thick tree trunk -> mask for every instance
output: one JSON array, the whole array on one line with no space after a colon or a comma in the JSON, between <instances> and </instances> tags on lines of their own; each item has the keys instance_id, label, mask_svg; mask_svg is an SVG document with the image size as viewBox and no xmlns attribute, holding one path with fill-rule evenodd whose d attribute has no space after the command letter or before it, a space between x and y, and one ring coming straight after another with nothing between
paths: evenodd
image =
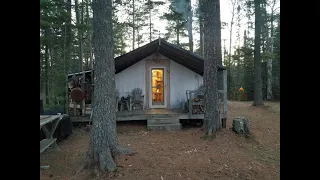
<instances>
[{"instance_id":1,"label":"thick tree trunk","mask_svg":"<svg viewBox=\"0 0 320 180\"><path fill-rule=\"evenodd\" d=\"M93 121L92 131L86 159L86 167L91 167L97 165L101 171L115 171L117 167L115 161L116 156L120 154L132 154L132 150L120 148L120 147L117 141L116 124L115 99L115 71L112 29L112 0L93 0L92 4L93 12L93 42L95 57L95 78L96 76L94 96L93 113L92 119Z\"/></svg>"},{"instance_id":2,"label":"thick tree trunk","mask_svg":"<svg viewBox=\"0 0 320 180\"><path fill-rule=\"evenodd\" d=\"M217 71L218 59L221 58L221 45L218 45L219 41L219 31L221 31L221 27L219 23L220 16L218 8L219 8L219 0L203 0L204 26L204 36L206 37L204 40L205 62L204 69L204 87L205 91L204 95L205 101L205 108L204 121L206 133L208 135L213 135L218 128L219 124L218 88L217 75Z\"/></svg>"},{"instance_id":3,"label":"thick tree trunk","mask_svg":"<svg viewBox=\"0 0 320 180\"><path fill-rule=\"evenodd\" d=\"M254 55L254 100L253 105L255 106L259 106L264 104L262 97L262 89L261 70L261 53L260 49L261 39L261 17L260 4L260 0L254 0L255 10L255 36Z\"/></svg>"}]
</instances>

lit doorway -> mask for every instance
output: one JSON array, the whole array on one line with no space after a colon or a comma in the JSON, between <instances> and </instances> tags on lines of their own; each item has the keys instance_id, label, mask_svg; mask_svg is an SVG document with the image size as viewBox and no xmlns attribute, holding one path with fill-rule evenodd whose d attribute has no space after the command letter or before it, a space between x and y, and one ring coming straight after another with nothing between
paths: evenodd
<instances>
[{"instance_id":1,"label":"lit doorway","mask_svg":"<svg viewBox=\"0 0 320 180\"><path fill-rule=\"evenodd\" d=\"M151 107L154 108L165 108L165 81L164 68L152 68L151 71Z\"/></svg>"}]
</instances>

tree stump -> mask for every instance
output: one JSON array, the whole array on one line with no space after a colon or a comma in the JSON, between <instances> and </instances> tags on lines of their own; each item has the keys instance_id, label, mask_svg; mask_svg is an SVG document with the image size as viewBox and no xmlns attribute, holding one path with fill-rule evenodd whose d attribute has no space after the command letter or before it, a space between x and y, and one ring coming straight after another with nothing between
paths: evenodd
<instances>
[{"instance_id":1,"label":"tree stump","mask_svg":"<svg viewBox=\"0 0 320 180\"><path fill-rule=\"evenodd\" d=\"M250 135L248 120L246 117L237 117L233 119L232 124L232 129L235 133L239 134Z\"/></svg>"}]
</instances>

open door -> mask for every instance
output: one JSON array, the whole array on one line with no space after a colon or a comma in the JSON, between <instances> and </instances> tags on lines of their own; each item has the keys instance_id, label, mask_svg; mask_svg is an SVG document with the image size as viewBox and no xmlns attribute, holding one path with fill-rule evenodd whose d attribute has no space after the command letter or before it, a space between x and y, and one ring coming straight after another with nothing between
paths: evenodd
<instances>
[{"instance_id":1,"label":"open door","mask_svg":"<svg viewBox=\"0 0 320 180\"><path fill-rule=\"evenodd\" d=\"M166 98L165 85L165 68L151 68L151 103L150 101L151 108L164 108L166 107L165 96Z\"/></svg>"}]
</instances>

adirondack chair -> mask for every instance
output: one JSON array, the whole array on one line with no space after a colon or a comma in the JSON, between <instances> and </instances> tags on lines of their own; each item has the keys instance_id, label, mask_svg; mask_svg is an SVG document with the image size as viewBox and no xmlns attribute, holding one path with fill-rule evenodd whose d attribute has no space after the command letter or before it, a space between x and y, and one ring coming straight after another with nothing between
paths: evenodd
<instances>
[{"instance_id":1,"label":"adirondack chair","mask_svg":"<svg viewBox=\"0 0 320 180\"><path fill-rule=\"evenodd\" d=\"M130 99L130 110L129 108L130 112L134 106L135 109L135 105L139 104L142 108L144 111L144 95L142 95L142 89L140 88L136 88L132 90L132 95Z\"/></svg>"}]
</instances>

